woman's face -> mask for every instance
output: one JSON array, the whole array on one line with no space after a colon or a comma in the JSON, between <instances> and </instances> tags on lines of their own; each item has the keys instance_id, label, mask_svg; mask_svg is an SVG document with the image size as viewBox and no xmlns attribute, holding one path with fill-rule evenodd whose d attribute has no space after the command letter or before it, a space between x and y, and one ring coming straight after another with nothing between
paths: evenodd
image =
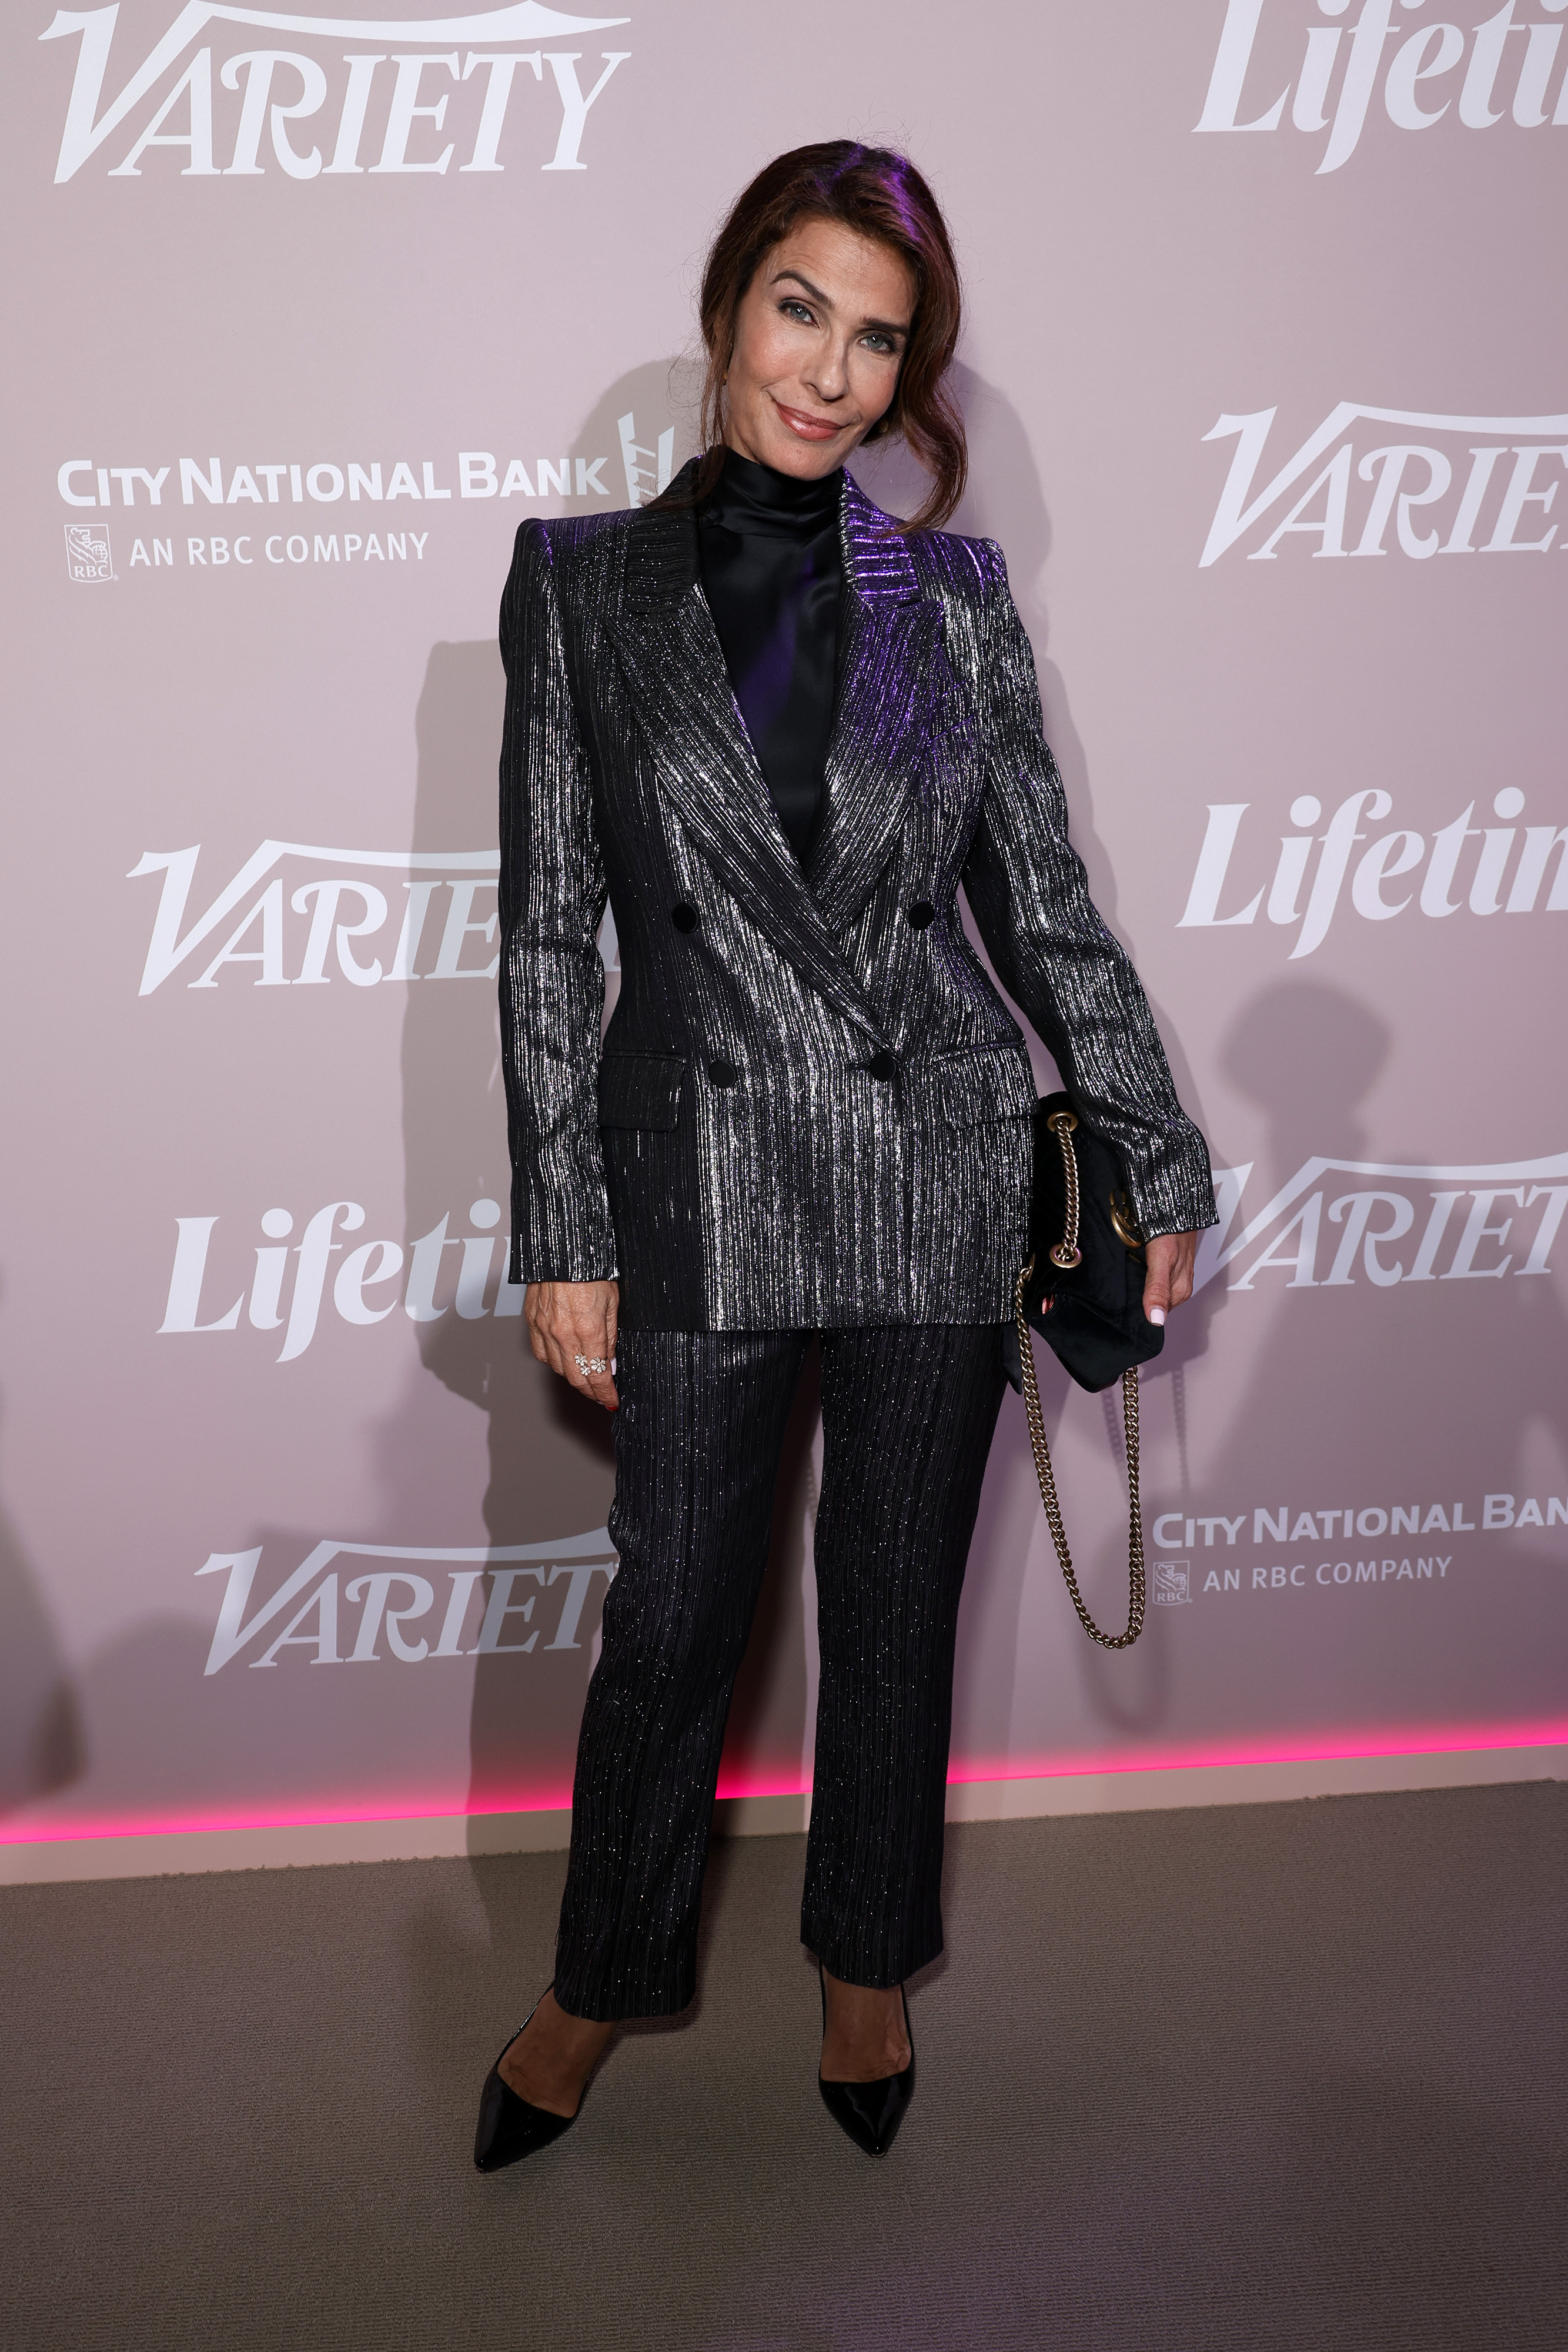
<instances>
[{"instance_id":1,"label":"woman's face","mask_svg":"<svg viewBox=\"0 0 1568 2352\"><path fill-rule=\"evenodd\" d=\"M894 397L916 291L911 271L894 250L831 221L816 218L801 222L762 259L738 306L727 383L727 445L739 455L800 478L820 478L839 467L887 411Z\"/></svg>"}]
</instances>

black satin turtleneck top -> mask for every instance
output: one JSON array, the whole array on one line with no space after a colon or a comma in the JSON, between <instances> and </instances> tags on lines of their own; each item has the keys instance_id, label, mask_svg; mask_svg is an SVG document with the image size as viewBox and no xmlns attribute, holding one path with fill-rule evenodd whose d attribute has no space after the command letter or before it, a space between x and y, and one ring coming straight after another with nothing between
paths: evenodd
<instances>
[{"instance_id":1,"label":"black satin turtleneck top","mask_svg":"<svg viewBox=\"0 0 1568 2352\"><path fill-rule=\"evenodd\" d=\"M782 829L799 860L804 865L822 811L825 764L833 719L841 572L839 530L841 469L817 480L800 480L727 451L719 481L698 512L698 535L702 583L717 630L733 688Z\"/></svg>"}]
</instances>

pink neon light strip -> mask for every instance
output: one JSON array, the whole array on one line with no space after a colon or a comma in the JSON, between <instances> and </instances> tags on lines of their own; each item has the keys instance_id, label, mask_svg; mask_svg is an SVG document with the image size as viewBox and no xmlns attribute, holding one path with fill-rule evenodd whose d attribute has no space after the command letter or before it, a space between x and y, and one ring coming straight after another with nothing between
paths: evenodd
<instances>
[{"instance_id":1,"label":"pink neon light strip","mask_svg":"<svg viewBox=\"0 0 1568 2352\"><path fill-rule=\"evenodd\" d=\"M1232 1743L1221 1748L1195 1748L1155 1756L1019 1759L1015 1756L991 1762L968 1759L949 1771L949 1785L1254 1765L1352 1760L1364 1758L1448 1754L1568 1745L1568 1719L1538 1723L1420 1731L1396 1736L1344 1734L1339 1741ZM404 1806L361 1805L336 1811L285 1811L119 1821L0 1824L0 1845L266 1829L299 1829L380 1822L449 1819L463 1816L464 1808L412 1804ZM570 1804L570 1788L532 1790L508 1804L476 1809L465 1817L483 1820L505 1813L565 1810ZM718 1793L722 1799L805 1794L810 1784L800 1780L772 1780L722 1775Z\"/></svg>"}]
</instances>

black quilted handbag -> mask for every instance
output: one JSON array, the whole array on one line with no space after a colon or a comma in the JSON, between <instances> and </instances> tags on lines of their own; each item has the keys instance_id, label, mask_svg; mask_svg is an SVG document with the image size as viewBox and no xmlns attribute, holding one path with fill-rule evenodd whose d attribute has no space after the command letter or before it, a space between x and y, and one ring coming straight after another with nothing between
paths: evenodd
<instances>
[{"instance_id":1,"label":"black quilted handbag","mask_svg":"<svg viewBox=\"0 0 1568 2352\"><path fill-rule=\"evenodd\" d=\"M1112 1146L1085 1124L1069 1095L1059 1091L1040 1099L1035 1111L1033 1179L1028 1257L1015 1286L1015 1305L1020 1374L1041 1501L1068 1590L1083 1629L1094 1642L1113 1650L1131 1647L1143 1629L1145 1604L1145 1569L1139 1495L1137 1366L1160 1353L1165 1330L1145 1318L1142 1305L1146 1260L1122 1168ZM1065 1535L1039 1398L1030 1327L1043 1336L1076 1382L1092 1393L1122 1380L1130 1506L1128 1626L1120 1636L1099 1630L1081 1597Z\"/></svg>"}]
</instances>

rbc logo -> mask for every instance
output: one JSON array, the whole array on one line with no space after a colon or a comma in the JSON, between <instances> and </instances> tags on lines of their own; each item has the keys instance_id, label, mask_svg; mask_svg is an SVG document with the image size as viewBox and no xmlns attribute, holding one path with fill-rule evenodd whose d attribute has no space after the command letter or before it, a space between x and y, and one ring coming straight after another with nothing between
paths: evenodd
<instances>
[{"instance_id":1,"label":"rbc logo","mask_svg":"<svg viewBox=\"0 0 1568 2352\"><path fill-rule=\"evenodd\" d=\"M111 582L115 579L108 530L95 525L66 524L65 534L68 577L73 581L89 583Z\"/></svg>"},{"instance_id":2,"label":"rbc logo","mask_svg":"<svg viewBox=\"0 0 1568 2352\"><path fill-rule=\"evenodd\" d=\"M1155 1605L1170 1606L1187 1604L1191 1599L1189 1585L1189 1563L1184 1560L1157 1562L1154 1566L1154 1587L1152 1598Z\"/></svg>"}]
</instances>

